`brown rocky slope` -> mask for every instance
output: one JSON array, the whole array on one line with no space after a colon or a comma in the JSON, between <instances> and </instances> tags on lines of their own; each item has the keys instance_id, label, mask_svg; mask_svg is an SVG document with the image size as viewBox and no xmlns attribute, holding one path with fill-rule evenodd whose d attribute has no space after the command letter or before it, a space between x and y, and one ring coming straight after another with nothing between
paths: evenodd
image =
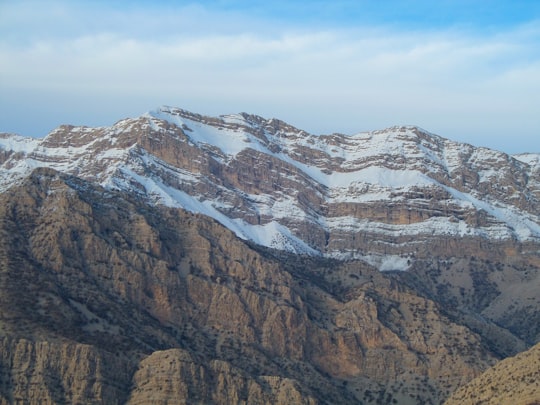
<instances>
[{"instance_id":1,"label":"brown rocky slope","mask_svg":"<svg viewBox=\"0 0 540 405\"><path fill-rule=\"evenodd\" d=\"M540 343L514 357L505 359L494 366L468 384L457 391L446 401L444 405L471 405L475 404L496 405L510 404L515 405L540 405Z\"/></svg>"},{"instance_id":2,"label":"brown rocky slope","mask_svg":"<svg viewBox=\"0 0 540 405\"><path fill-rule=\"evenodd\" d=\"M499 357L511 356L540 341L540 258L540 172L537 155L510 156L504 153L448 140L415 127L396 127L349 136L341 134L313 135L278 120L243 114L209 117L170 107L163 107L139 117L122 120L110 127L94 128L63 125L42 139L31 139L0 133L0 190L7 193L36 167L50 167L113 190L137 195L147 203L178 207L211 216L243 238L275 249L347 260L360 260L381 270L407 270L394 276L424 297L437 302L446 315L479 333Z\"/></svg>"},{"instance_id":3,"label":"brown rocky slope","mask_svg":"<svg viewBox=\"0 0 540 405\"><path fill-rule=\"evenodd\" d=\"M210 218L176 209L149 205L133 195L103 189L85 181L47 168L35 170L23 183L0 195L0 403L242 403L311 404L366 403L437 404L498 360L483 338L447 315L434 301L419 295L393 275L383 273L361 261L341 261L288 254L264 249L243 241Z\"/></svg>"}]
</instances>

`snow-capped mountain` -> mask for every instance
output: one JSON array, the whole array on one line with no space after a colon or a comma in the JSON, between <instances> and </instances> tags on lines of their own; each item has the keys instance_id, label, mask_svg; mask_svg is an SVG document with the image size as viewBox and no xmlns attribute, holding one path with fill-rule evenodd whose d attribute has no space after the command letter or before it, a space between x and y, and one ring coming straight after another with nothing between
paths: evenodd
<instances>
[{"instance_id":1,"label":"snow-capped mountain","mask_svg":"<svg viewBox=\"0 0 540 405\"><path fill-rule=\"evenodd\" d=\"M540 240L540 155L530 154L513 157L501 152L451 141L416 127L397 127L352 135L313 135L278 120L245 114L208 117L169 107L163 107L136 118L121 120L111 127L96 128L61 126L42 139L31 139L9 134L0 134L0 189L4 191L26 177L37 167L48 167L98 183L104 187L134 193L151 202L184 209L212 217L243 238L265 246L299 253L344 258L362 258L382 269L406 269L411 259L402 253L425 249L425 242L437 236L443 245L457 238L525 243Z\"/></svg>"},{"instance_id":2,"label":"snow-capped mountain","mask_svg":"<svg viewBox=\"0 0 540 405\"><path fill-rule=\"evenodd\" d=\"M398 127L352 135L313 135L278 120L243 114L208 117L164 106L137 118L121 120L109 128L61 126L41 140L0 133L0 381L14 382L0 385L0 404L19 398L37 403L56 402L144 403L194 397L205 403L442 403L453 391L502 358L524 350L540 340L540 154L512 155L451 141L415 127Z\"/></svg>"}]
</instances>

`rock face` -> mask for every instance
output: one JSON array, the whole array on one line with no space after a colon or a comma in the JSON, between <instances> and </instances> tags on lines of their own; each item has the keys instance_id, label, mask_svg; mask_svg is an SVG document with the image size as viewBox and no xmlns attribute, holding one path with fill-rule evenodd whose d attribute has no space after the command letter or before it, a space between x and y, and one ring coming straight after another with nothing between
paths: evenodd
<instances>
[{"instance_id":1,"label":"rock face","mask_svg":"<svg viewBox=\"0 0 540 405\"><path fill-rule=\"evenodd\" d=\"M127 388L124 384L130 377L122 362L112 354L98 349L90 345L50 340L33 341L22 338L18 339L2 338L0 349L0 404L17 403L49 404L68 403L76 404L97 403L118 404L124 402Z\"/></svg>"},{"instance_id":2,"label":"rock face","mask_svg":"<svg viewBox=\"0 0 540 405\"><path fill-rule=\"evenodd\" d=\"M134 384L127 404L143 404L212 403L257 404L275 403L284 404L302 404L309 405L318 403L314 398L303 395L298 388L298 382L290 379L276 376L261 376L256 379L247 375L242 370L232 367L228 362L221 360L212 360L205 366L195 363L188 352L178 349L171 349L154 353L142 361L133 378Z\"/></svg>"},{"instance_id":3,"label":"rock face","mask_svg":"<svg viewBox=\"0 0 540 405\"><path fill-rule=\"evenodd\" d=\"M478 404L495 405L502 404L533 405L540 404L540 343L532 348L514 357L506 359L491 368L455 393L446 401L444 405L457 405Z\"/></svg>"},{"instance_id":4,"label":"rock face","mask_svg":"<svg viewBox=\"0 0 540 405\"><path fill-rule=\"evenodd\" d=\"M269 247L295 252L333 257L368 259L373 256L401 255L413 242L419 246L437 236L439 250L461 238L476 241L485 238L515 247L516 242L538 242L540 235L539 203L540 193L538 164L533 155L525 155L514 158L503 153L453 142L414 127L397 127L349 136L339 134L315 136L279 121L243 114L211 118L168 107L164 107L135 119L122 120L109 128L60 126L41 141L6 135L0 136L1 157L0 184L4 189L30 173L33 168L45 166L98 183L106 187L136 193L151 201L211 216L241 237Z\"/></svg>"},{"instance_id":5,"label":"rock face","mask_svg":"<svg viewBox=\"0 0 540 405\"><path fill-rule=\"evenodd\" d=\"M476 334L445 316L433 301L423 298L361 261L343 262L327 259L302 257L258 249L236 238L234 234L209 218L166 207L151 207L136 197L110 191L46 168L34 171L24 183L1 195L1 332L4 337L2 353L2 396L7 404L22 398L32 403L48 402L163 403L185 397L190 403L348 403L405 398L439 402L456 387L465 383L498 359Z\"/></svg>"},{"instance_id":6,"label":"rock face","mask_svg":"<svg viewBox=\"0 0 540 405\"><path fill-rule=\"evenodd\" d=\"M540 340L539 173L536 155L513 156L456 143L410 126L356 135L313 136L282 122L245 114L212 118L166 107L138 118L123 120L109 128L60 127L41 141L0 134L0 340L0 403L264 403L287 404L361 403L440 404L454 391L503 358L521 351Z\"/></svg>"}]
</instances>

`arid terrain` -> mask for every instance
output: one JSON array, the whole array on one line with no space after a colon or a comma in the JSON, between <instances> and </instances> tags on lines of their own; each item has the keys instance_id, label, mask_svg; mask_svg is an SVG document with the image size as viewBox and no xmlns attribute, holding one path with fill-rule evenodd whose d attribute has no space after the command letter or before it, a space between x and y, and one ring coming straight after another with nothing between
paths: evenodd
<instances>
[{"instance_id":1,"label":"arid terrain","mask_svg":"<svg viewBox=\"0 0 540 405\"><path fill-rule=\"evenodd\" d=\"M454 142L415 127L399 127L354 135L312 135L284 123L247 114L219 117L206 117L165 106L138 118L121 120L112 127L97 128L62 126L41 140L0 133L0 403L211 404L425 404L460 403L493 403L532 404L539 400L537 343L540 339L540 168L538 155L509 156L504 153Z\"/></svg>"}]
</instances>

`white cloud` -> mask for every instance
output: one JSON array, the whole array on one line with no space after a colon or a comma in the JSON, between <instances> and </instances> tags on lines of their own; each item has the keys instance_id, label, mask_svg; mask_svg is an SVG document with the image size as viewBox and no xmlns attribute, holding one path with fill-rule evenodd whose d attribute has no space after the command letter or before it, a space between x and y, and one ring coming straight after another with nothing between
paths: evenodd
<instances>
[{"instance_id":1,"label":"white cloud","mask_svg":"<svg viewBox=\"0 0 540 405\"><path fill-rule=\"evenodd\" d=\"M111 9L111 15L98 18L100 10L87 6L83 9L71 8L60 2L49 10L27 8L23 23L15 6L4 16L1 25L10 21L0 42L0 92L16 101L18 92L48 94L61 112L62 99L69 103L76 97L89 114L99 114L106 99L108 109L123 105L145 110L164 103L197 108L203 113L222 113L245 111L280 117L313 132L343 131L348 132L404 123L413 123L455 139L475 132L489 134L523 126L524 132L538 134L539 120L537 110L540 103L540 81L539 30L531 25L490 36L482 36L453 30L408 32L375 27L341 29L276 27L264 20L253 20L230 12L225 23L222 15L194 6L159 15L153 10L132 9L122 13ZM18 38L15 23L27 28L36 23L32 31L19 33L25 38ZM473 138L470 143L489 145L487 139ZM126 108L117 107L120 119ZM36 108L27 98L25 107ZM54 29L54 20L62 22Z\"/></svg>"}]
</instances>

